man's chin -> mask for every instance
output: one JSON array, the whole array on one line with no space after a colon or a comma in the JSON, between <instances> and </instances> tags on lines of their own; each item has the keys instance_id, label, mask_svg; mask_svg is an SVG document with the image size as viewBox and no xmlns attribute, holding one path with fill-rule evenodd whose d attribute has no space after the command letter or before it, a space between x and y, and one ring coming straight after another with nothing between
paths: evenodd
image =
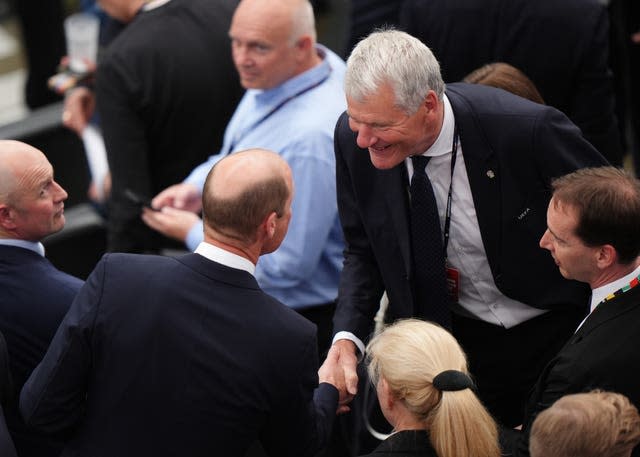
<instances>
[{"instance_id":1,"label":"man's chin","mask_svg":"<svg viewBox=\"0 0 640 457\"><path fill-rule=\"evenodd\" d=\"M378 169L389 169L395 167L399 162L395 157L386 153L380 153L373 151L369 148L370 159L374 167Z\"/></svg>"},{"instance_id":2,"label":"man's chin","mask_svg":"<svg viewBox=\"0 0 640 457\"><path fill-rule=\"evenodd\" d=\"M241 77L240 82L241 86L245 89L260 89L262 88L260 83L258 79L253 77L244 77L246 78Z\"/></svg>"},{"instance_id":3,"label":"man's chin","mask_svg":"<svg viewBox=\"0 0 640 457\"><path fill-rule=\"evenodd\" d=\"M66 223L66 219L64 213L58 216L57 215L54 225L53 225L51 234L56 233L64 229Z\"/></svg>"}]
</instances>

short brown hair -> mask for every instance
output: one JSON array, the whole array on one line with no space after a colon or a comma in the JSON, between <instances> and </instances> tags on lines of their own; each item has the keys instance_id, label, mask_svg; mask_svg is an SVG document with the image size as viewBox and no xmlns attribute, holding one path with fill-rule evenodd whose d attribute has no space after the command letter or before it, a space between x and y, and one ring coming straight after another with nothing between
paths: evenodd
<instances>
[{"instance_id":1,"label":"short brown hair","mask_svg":"<svg viewBox=\"0 0 640 457\"><path fill-rule=\"evenodd\" d=\"M290 195L290 191L284 177L280 175L274 175L262 180L253 183L237 195L230 198L222 198L213 191L213 186L209 184L215 177L215 165L209 173L205 182L203 194L203 217L204 223L225 236L243 241L253 241L258 227L270 213L275 212L280 218L284 214L286 202Z\"/></svg>"},{"instance_id":2,"label":"short brown hair","mask_svg":"<svg viewBox=\"0 0 640 457\"><path fill-rule=\"evenodd\" d=\"M468 74L463 80L463 82L485 85L502 89L519 96L540 104L544 104L544 100L535 85L522 71L511 65L503 62L493 62L485 65Z\"/></svg>"},{"instance_id":3,"label":"short brown hair","mask_svg":"<svg viewBox=\"0 0 640 457\"><path fill-rule=\"evenodd\" d=\"M640 416L636 407L622 394L610 392L594 391L592 392L568 395L557 400L551 407L539 414L532 427L529 444L531 457L628 457L633 449L640 441Z\"/></svg>"},{"instance_id":4,"label":"short brown hair","mask_svg":"<svg viewBox=\"0 0 640 457\"><path fill-rule=\"evenodd\" d=\"M640 253L640 238L637 231L640 226L640 181L624 170L609 166L607 167L585 168L552 180L553 198L556 203L567 204L577 210L578 220L576 234L586 246L594 247L609 244L615 247L621 264L630 264Z\"/></svg>"}]
</instances>

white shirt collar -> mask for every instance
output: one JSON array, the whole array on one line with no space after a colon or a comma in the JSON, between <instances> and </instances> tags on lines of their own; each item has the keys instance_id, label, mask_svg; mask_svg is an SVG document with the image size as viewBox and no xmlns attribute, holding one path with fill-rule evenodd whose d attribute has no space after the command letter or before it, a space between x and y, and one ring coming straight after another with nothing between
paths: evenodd
<instances>
[{"instance_id":1,"label":"white shirt collar","mask_svg":"<svg viewBox=\"0 0 640 457\"><path fill-rule=\"evenodd\" d=\"M194 252L208 259L232 268L243 270L253 275L255 274L255 266L252 262L245 258L215 246L206 242L201 242Z\"/></svg>"},{"instance_id":2,"label":"white shirt collar","mask_svg":"<svg viewBox=\"0 0 640 457\"><path fill-rule=\"evenodd\" d=\"M446 154L450 152L452 147L455 123L454 114L450 103L446 95L443 95L444 112L442 128L436 140L433 144L423 155L433 157Z\"/></svg>"},{"instance_id":3,"label":"white shirt collar","mask_svg":"<svg viewBox=\"0 0 640 457\"><path fill-rule=\"evenodd\" d=\"M172 0L153 0L144 4L142 8L143 11L149 11L159 7L167 3Z\"/></svg>"},{"instance_id":4,"label":"white shirt collar","mask_svg":"<svg viewBox=\"0 0 640 457\"><path fill-rule=\"evenodd\" d=\"M39 242L34 242L25 240L13 239L0 239L0 245L6 245L19 247L23 248L28 249L44 257L45 255L45 250L43 245Z\"/></svg>"},{"instance_id":5,"label":"white shirt collar","mask_svg":"<svg viewBox=\"0 0 640 457\"><path fill-rule=\"evenodd\" d=\"M593 312L597 305L603 301L606 297L627 285L629 285L632 280L640 276L640 265L635 270L625 276L605 285L592 290L592 294L590 312Z\"/></svg>"},{"instance_id":6,"label":"white shirt collar","mask_svg":"<svg viewBox=\"0 0 640 457\"><path fill-rule=\"evenodd\" d=\"M451 152L455 125L455 119L451 105L446 95L443 95L444 113L442 127L436 141L421 155L431 157L441 156ZM413 165L410 156L405 161L410 178L413 173Z\"/></svg>"}]
</instances>

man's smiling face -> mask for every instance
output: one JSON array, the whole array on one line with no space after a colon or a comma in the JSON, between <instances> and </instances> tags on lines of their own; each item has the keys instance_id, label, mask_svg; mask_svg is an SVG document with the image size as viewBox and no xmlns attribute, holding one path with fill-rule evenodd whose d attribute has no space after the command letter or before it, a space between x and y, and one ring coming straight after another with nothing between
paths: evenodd
<instances>
[{"instance_id":1,"label":"man's smiling face","mask_svg":"<svg viewBox=\"0 0 640 457\"><path fill-rule=\"evenodd\" d=\"M390 85L384 84L378 89L376 93L359 101L347 96L349 123L351 130L357 133L357 143L359 147L368 149L372 164L378 169L389 169L401 163L409 156L421 154L431 146L439 134L441 124L435 123L437 100L435 94L431 91L415 113L410 115L396 105L394 92Z\"/></svg>"}]
</instances>

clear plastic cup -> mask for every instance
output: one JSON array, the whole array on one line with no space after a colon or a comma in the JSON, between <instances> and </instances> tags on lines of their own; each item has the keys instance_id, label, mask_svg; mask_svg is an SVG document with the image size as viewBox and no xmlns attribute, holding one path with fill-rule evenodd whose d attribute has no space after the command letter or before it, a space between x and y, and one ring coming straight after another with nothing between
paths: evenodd
<instances>
[{"instance_id":1,"label":"clear plastic cup","mask_svg":"<svg viewBox=\"0 0 640 457\"><path fill-rule=\"evenodd\" d=\"M69 16L65 19L64 24L67 48L67 53L70 59L69 68L76 73L83 73L88 71L88 67L87 62L95 64L97 56L99 29L99 20L95 15L84 13L76 13Z\"/></svg>"}]
</instances>

